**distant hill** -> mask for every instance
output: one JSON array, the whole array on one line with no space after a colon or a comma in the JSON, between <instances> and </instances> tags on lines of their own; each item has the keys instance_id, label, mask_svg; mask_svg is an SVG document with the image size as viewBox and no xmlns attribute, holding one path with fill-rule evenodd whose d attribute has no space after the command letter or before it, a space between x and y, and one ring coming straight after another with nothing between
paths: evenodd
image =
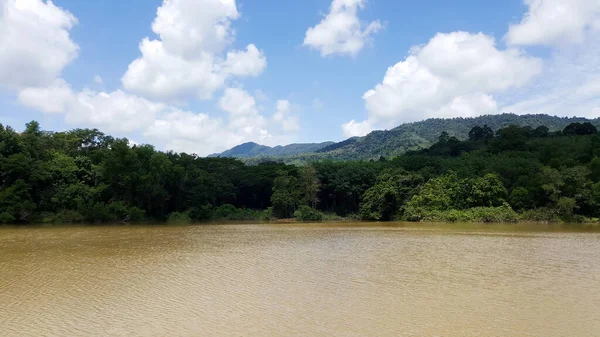
<instances>
[{"instance_id":1,"label":"distant hill","mask_svg":"<svg viewBox=\"0 0 600 337\"><path fill-rule=\"evenodd\" d=\"M290 151L276 151L279 147L271 148L252 143L242 144L242 151L235 148L225 152L220 156L231 156L241 158L253 158L250 162L258 161L260 157L272 157L288 163L310 160L326 159L347 160L366 160L399 155L411 150L415 150L428 147L437 141L440 134L445 131L461 140L466 139L472 127L487 125L496 131L512 124L523 126L537 127L542 125L546 126L552 131L562 130L569 124L577 122L590 122L600 128L600 119L589 119L577 117L568 118L545 115L519 115L506 113L497 115L487 115L471 118L433 119L429 119L419 122L403 124L391 130L375 131L363 137L354 137L338 143L304 144L298 144L290 145Z\"/></svg>"},{"instance_id":2,"label":"distant hill","mask_svg":"<svg viewBox=\"0 0 600 337\"><path fill-rule=\"evenodd\" d=\"M318 151L321 149L334 144L334 142L313 143L303 144L292 144L284 146L269 147L252 142L248 142L237 146L231 149L218 154L213 154L208 157L230 157L241 158L264 157L280 157L291 156L304 153L310 153Z\"/></svg>"}]
</instances>

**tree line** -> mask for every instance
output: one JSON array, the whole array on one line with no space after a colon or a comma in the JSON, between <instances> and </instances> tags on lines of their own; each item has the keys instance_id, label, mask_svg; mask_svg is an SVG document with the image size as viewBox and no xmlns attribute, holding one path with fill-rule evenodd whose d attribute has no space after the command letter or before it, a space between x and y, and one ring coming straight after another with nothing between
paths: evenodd
<instances>
[{"instance_id":1,"label":"tree line","mask_svg":"<svg viewBox=\"0 0 600 337\"><path fill-rule=\"evenodd\" d=\"M233 158L204 158L191 154L158 151L150 145L131 145L127 139L111 137L95 129L78 129L62 132L44 132L34 120L21 132L0 124L0 223L101 223L132 222L145 220L182 222L220 220L247 220L285 218L313 221L343 217L377 221L405 220L412 221L472 221L493 222L516 221L584 221L600 217L600 135L591 123L572 123L562 131L552 132L545 126L534 128L511 125L496 131L485 125L473 127L464 142L443 132L431 147L390 158L365 161L317 161L295 166L272 162L249 165Z\"/></svg>"}]
</instances>

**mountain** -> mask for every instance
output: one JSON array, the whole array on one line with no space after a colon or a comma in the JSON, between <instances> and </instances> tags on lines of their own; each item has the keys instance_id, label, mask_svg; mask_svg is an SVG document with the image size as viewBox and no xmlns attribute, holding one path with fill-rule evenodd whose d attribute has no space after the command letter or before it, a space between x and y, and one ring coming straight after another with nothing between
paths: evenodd
<instances>
[{"instance_id":1,"label":"mountain","mask_svg":"<svg viewBox=\"0 0 600 337\"><path fill-rule=\"evenodd\" d=\"M431 119L419 122L403 124L393 129L384 131L374 131L366 136L337 143L321 150L319 152L327 154L326 157L336 159L370 159L398 155L410 150L415 150L428 147L435 143L442 132L446 131L450 136L454 136L461 140L468 139L468 134L472 127L487 125L495 131L510 125L529 126L534 128L543 125L548 127L550 131L563 130L567 125L577 122L589 122L600 127L600 119L590 119L575 117L570 118L545 115L519 115L506 113L497 115L487 115L471 118Z\"/></svg>"},{"instance_id":2,"label":"mountain","mask_svg":"<svg viewBox=\"0 0 600 337\"><path fill-rule=\"evenodd\" d=\"M428 147L435 143L440 134L445 131L450 135L462 140L468 138L468 134L472 127L487 125L495 131L510 125L529 126L534 128L540 126L546 126L552 131L562 130L569 124L577 122L590 122L600 128L600 118L590 119L575 117L561 117L538 114L539 115L519 115L506 113L497 115L487 115L471 118L429 119L423 121L403 124L391 130L375 131L363 137L355 137L336 143L306 144L293 144L294 151L282 154L286 151L277 152L274 148L264 147L253 143L252 149L260 148L262 150L244 151L244 155L236 155L238 151L234 151L237 147L225 152L220 156L231 156L241 158L250 158L249 162L260 161L259 157L276 157L280 160L289 163L311 160L327 159L346 160L366 160L399 155L411 150L416 150Z\"/></svg>"},{"instance_id":3,"label":"mountain","mask_svg":"<svg viewBox=\"0 0 600 337\"><path fill-rule=\"evenodd\" d=\"M291 156L304 153L311 153L334 144L334 142L313 143L303 144L292 144L284 146L269 147L252 142L248 142L237 146L231 149L218 154L213 154L208 157L230 157L241 158L264 157L280 157Z\"/></svg>"}]
</instances>

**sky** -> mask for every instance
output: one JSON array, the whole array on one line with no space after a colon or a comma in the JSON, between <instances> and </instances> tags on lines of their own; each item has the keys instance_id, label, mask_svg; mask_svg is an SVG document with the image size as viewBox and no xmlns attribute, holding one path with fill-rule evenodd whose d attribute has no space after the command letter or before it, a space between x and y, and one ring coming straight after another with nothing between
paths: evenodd
<instances>
[{"instance_id":1,"label":"sky","mask_svg":"<svg viewBox=\"0 0 600 337\"><path fill-rule=\"evenodd\" d=\"M600 0L423 0L419 1L379 0L113 0L93 1L71 0L0 0L0 123L22 130L26 122L37 120L45 130L61 131L76 128L97 128L108 134L129 139L132 144L148 143L160 149L208 155L250 141L270 146L301 142L335 141L428 118L469 117L507 112L519 114L540 113L563 116L600 117Z\"/></svg>"}]
</instances>

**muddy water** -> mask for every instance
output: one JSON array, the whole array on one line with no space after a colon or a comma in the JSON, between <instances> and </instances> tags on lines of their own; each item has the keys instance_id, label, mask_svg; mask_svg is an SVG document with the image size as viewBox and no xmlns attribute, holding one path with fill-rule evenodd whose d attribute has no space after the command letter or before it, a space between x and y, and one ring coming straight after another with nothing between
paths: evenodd
<instances>
[{"instance_id":1,"label":"muddy water","mask_svg":"<svg viewBox=\"0 0 600 337\"><path fill-rule=\"evenodd\" d=\"M340 225L231 225L188 227L115 227L28 229L0 229L0 335L9 336L437 336L600 336L600 233L512 230L510 226L490 229L422 226L415 227L344 224Z\"/></svg>"}]
</instances>

